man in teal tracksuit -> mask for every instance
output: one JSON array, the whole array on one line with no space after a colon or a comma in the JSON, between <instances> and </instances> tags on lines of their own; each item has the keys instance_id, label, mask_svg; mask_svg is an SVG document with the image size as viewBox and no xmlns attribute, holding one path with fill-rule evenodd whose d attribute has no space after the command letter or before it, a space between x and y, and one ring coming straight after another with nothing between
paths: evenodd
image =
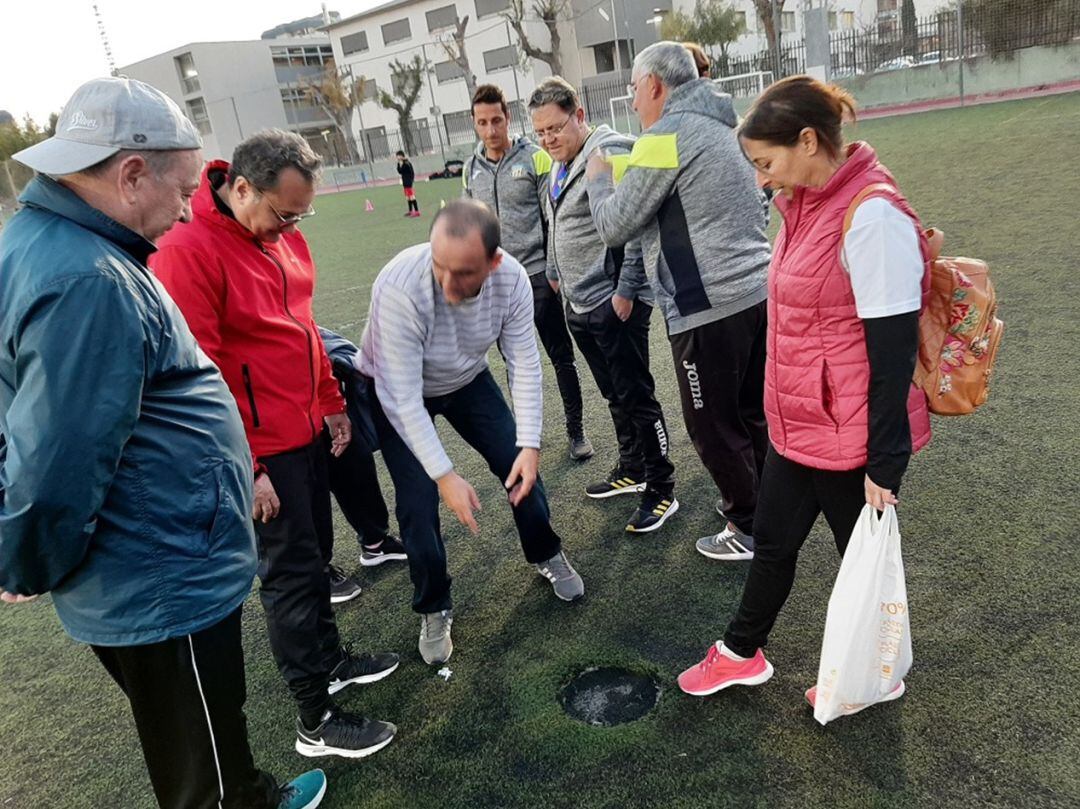
<instances>
[{"instance_id":1,"label":"man in teal tracksuit","mask_svg":"<svg viewBox=\"0 0 1080 809\"><path fill-rule=\"evenodd\" d=\"M497 214L502 228L502 249L518 260L528 271L533 292L535 328L554 368L564 410L571 459L584 460L593 455L593 447L585 436L582 421L582 397L571 338L566 325L561 295L553 290L546 277L547 243L545 212L551 157L526 137L511 140L509 133L509 110L502 89L489 84L478 87L472 99L472 117L479 142L474 153L465 163L462 176L464 195L484 201Z\"/></svg>"},{"instance_id":2,"label":"man in teal tracksuit","mask_svg":"<svg viewBox=\"0 0 1080 809\"><path fill-rule=\"evenodd\" d=\"M201 140L193 125L165 94L141 82L111 77L84 83L62 110L55 136L13 156L37 171L0 243L0 579L0 598L7 603L48 592L65 629L75 640L89 644L131 704L155 796L162 807L314 807L322 797L326 780L318 770L280 790L269 775L255 769L247 739L240 609L252 586L257 560L252 521L252 460L237 407L217 368L200 349L176 306L145 265L157 238L191 216L190 199L198 185ZM116 731L104 726L99 741L110 744ZM142 802L127 794L114 802L124 805Z\"/></svg>"}]
</instances>

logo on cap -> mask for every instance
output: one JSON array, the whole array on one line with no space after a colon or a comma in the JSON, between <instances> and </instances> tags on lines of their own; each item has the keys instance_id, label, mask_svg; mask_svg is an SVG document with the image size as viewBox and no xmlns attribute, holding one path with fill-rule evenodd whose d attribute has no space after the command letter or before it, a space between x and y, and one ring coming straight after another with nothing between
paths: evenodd
<instances>
[{"instance_id":1,"label":"logo on cap","mask_svg":"<svg viewBox=\"0 0 1080 809\"><path fill-rule=\"evenodd\" d=\"M134 142L142 144L147 142L147 135L140 133L135 133L132 138Z\"/></svg>"},{"instance_id":2,"label":"logo on cap","mask_svg":"<svg viewBox=\"0 0 1080 809\"><path fill-rule=\"evenodd\" d=\"M70 122L67 127L68 131L79 129L94 131L100 127L97 119L87 117L82 111L76 111L73 115Z\"/></svg>"}]
</instances>

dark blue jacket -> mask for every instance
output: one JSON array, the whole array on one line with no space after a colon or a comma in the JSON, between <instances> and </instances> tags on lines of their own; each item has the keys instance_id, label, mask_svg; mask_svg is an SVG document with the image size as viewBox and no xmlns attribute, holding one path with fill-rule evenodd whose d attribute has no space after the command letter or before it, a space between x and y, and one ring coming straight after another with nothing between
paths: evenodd
<instances>
[{"instance_id":1,"label":"dark blue jacket","mask_svg":"<svg viewBox=\"0 0 1080 809\"><path fill-rule=\"evenodd\" d=\"M347 410L353 429L353 443L371 454L379 450L379 443L373 419L371 381L362 375L356 365L356 360L359 354L359 348L346 338L319 325L318 330L347 404Z\"/></svg>"},{"instance_id":2,"label":"dark blue jacket","mask_svg":"<svg viewBox=\"0 0 1080 809\"><path fill-rule=\"evenodd\" d=\"M20 198L25 208L11 220L0 242L0 431L6 442L0 462L0 589L22 594L51 593L62 624L76 640L99 645L135 645L155 642L205 629L233 612L249 593L257 562L253 529L251 457L235 402L218 371L199 348L178 309L144 264L154 245L88 205L58 182L38 176Z\"/></svg>"}]
</instances>

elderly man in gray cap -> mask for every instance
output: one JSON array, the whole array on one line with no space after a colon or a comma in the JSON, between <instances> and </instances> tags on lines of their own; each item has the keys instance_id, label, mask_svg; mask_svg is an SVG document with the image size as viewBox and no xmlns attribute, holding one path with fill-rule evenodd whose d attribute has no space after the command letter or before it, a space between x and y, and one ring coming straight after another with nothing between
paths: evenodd
<instances>
[{"instance_id":1,"label":"elderly man in gray cap","mask_svg":"<svg viewBox=\"0 0 1080 809\"><path fill-rule=\"evenodd\" d=\"M90 646L129 699L156 798L164 807L316 807L327 784L321 770L307 773L283 788L254 766L247 738L240 612L258 564L252 527L252 458L236 406L217 368L198 347L178 309L145 266L154 244L175 222L189 220L201 162L199 134L172 101L151 86L125 78L91 80L75 91L58 122L55 136L14 156L39 173L20 198L24 209L12 219L0 244L0 513L0 599L11 604L48 591L66 632ZM110 796L120 806L135 801L129 796Z\"/></svg>"}]
</instances>

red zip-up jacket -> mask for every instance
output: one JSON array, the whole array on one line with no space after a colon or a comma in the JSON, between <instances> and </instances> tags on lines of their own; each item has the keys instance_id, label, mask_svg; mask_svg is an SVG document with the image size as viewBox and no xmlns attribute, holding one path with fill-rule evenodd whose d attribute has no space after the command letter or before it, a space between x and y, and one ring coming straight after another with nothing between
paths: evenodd
<instances>
[{"instance_id":1,"label":"red zip-up jacket","mask_svg":"<svg viewBox=\"0 0 1080 809\"><path fill-rule=\"evenodd\" d=\"M262 243L236 220L217 209L211 182L219 185L230 165L222 160L207 165L193 203L193 221L175 226L161 239L149 265L180 308L201 348L218 367L236 400L255 459L301 448L319 437L324 416L345 412L346 407L311 312L316 273L307 242L299 231L283 234L278 243Z\"/></svg>"}]
</instances>

